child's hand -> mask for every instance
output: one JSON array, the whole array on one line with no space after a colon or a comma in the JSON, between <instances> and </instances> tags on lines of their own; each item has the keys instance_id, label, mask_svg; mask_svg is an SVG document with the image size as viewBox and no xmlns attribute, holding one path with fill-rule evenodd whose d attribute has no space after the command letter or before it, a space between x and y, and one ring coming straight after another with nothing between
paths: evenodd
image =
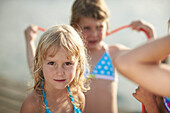
<instances>
[{"instance_id":1,"label":"child's hand","mask_svg":"<svg viewBox=\"0 0 170 113\"><path fill-rule=\"evenodd\" d=\"M29 25L31 26L27 26L29 27L25 29L25 37L27 42L35 41L36 38L38 33L38 26L34 25Z\"/></svg>"},{"instance_id":2,"label":"child's hand","mask_svg":"<svg viewBox=\"0 0 170 113\"><path fill-rule=\"evenodd\" d=\"M133 31L134 30L141 31L142 30L146 31L149 36L149 37L154 39L156 36L156 34L153 26L150 24L144 21L140 20L136 21L133 21L130 25Z\"/></svg>"},{"instance_id":3,"label":"child's hand","mask_svg":"<svg viewBox=\"0 0 170 113\"><path fill-rule=\"evenodd\" d=\"M143 88L142 88L139 86L136 90L135 94L134 92L133 95L133 96L139 101L145 105L149 105L154 102L155 102L155 95L152 93L148 91Z\"/></svg>"}]
</instances>

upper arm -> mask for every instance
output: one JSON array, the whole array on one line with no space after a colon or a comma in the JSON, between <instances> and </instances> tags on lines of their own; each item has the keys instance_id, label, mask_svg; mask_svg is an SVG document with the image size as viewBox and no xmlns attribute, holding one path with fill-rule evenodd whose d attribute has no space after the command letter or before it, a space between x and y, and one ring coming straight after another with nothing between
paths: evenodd
<instances>
[{"instance_id":1,"label":"upper arm","mask_svg":"<svg viewBox=\"0 0 170 113\"><path fill-rule=\"evenodd\" d=\"M35 100L35 99L32 94L29 94L24 101L21 107L20 112L21 113L37 113L38 111L37 107L38 109L37 104Z\"/></svg>"},{"instance_id":2,"label":"upper arm","mask_svg":"<svg viewBox=\"0 0 170 113\"><path fill-rule=\"evenodd\" d=\"M34 106L29 102L28 101L30 100L26 99L23 103L21 109L20 108L20 113L33 113Z\"/></svg>"}]
</instances>

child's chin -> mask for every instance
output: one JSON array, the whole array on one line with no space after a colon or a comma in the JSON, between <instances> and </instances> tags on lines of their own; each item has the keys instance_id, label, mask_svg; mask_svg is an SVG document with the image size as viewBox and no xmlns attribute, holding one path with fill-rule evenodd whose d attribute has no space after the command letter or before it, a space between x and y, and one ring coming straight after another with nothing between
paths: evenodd
<instances>
[{"instance_id":1,"label":"child's chin","mask_svg":"<svg viewBox=\"0 0 170 113\"><path fill-rule=\"evenodd\" d=\"M61 90L66 88L66 86L64 84L63 86L59 86L55 87L56 89Z\"/></svg>"},{"instance_id":2,"label":"child's chin","mask_svg":"<svg viewBox=\"0 0 170 113\"><path fill-rule=\"evenodd\" d=\"M67 84L59 84L55 86L56 89L61 90L66 88Z\"/></svg>"}]
</instances>

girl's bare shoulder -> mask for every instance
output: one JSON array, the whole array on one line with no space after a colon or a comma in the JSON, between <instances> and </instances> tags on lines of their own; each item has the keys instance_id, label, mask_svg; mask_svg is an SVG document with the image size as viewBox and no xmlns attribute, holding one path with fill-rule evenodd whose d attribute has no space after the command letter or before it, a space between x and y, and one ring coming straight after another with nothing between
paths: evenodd
<instances>
[{"instance_id":1,"label":"girl's bare shoulder","mask_svg":"<svg viewBox=\"0 0 170 113\"><path fill-rule=\"evenodd\" d=\"M114 44L116 45L109 45L108 48L109 53L113 61L119 54L121 54L123 52L127 51L128 49L129 51L129 48L123 45L119 44Z\"/></svg>"},{"instance_id":2,"label":"girl's bare shoulder","mask_svg":"<svg viewBox=\"0 0 170 113\"><path fill-rule=\"evenodd\" d=\"M21 107L20 113L31 113L29 112L33 113L37 113L39 109L38 110L40 103L40 98L36 93L34 89L33 91L31 91L25 99Z\"/></svg>"},{"instance_id":3,"label":"girl's bare shoulder","mask_svg":"<svg viewBox=\"0 0 170 113\"><path fill-rule=\"evenodd\" d=\"M128 50L129 48L121 44L115 44L113 45L109 45L108 47L110 51L114 52L119 51Z\"/></svg>"}]
</instances>

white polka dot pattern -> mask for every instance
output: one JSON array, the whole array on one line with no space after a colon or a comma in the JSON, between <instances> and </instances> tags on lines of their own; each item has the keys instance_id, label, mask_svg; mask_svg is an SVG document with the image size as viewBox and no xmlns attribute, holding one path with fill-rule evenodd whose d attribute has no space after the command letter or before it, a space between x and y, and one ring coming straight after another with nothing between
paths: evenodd
<instances>
[{"instance_id":1,"label":"white polka dot pattern","mask_svg":"<svg viewBox=\"0 0 170 113\"><path fill-rule=\"evenodd\" d=\"M97 77L97 75L103 75L108 79L107 77L110 77L108 78L112 77L112 79L115 78L114 71L111 59L108 53L106 51L105 53L95 67L91 74L96 75L96 79Z\"/></svg>"}]
</instances>

